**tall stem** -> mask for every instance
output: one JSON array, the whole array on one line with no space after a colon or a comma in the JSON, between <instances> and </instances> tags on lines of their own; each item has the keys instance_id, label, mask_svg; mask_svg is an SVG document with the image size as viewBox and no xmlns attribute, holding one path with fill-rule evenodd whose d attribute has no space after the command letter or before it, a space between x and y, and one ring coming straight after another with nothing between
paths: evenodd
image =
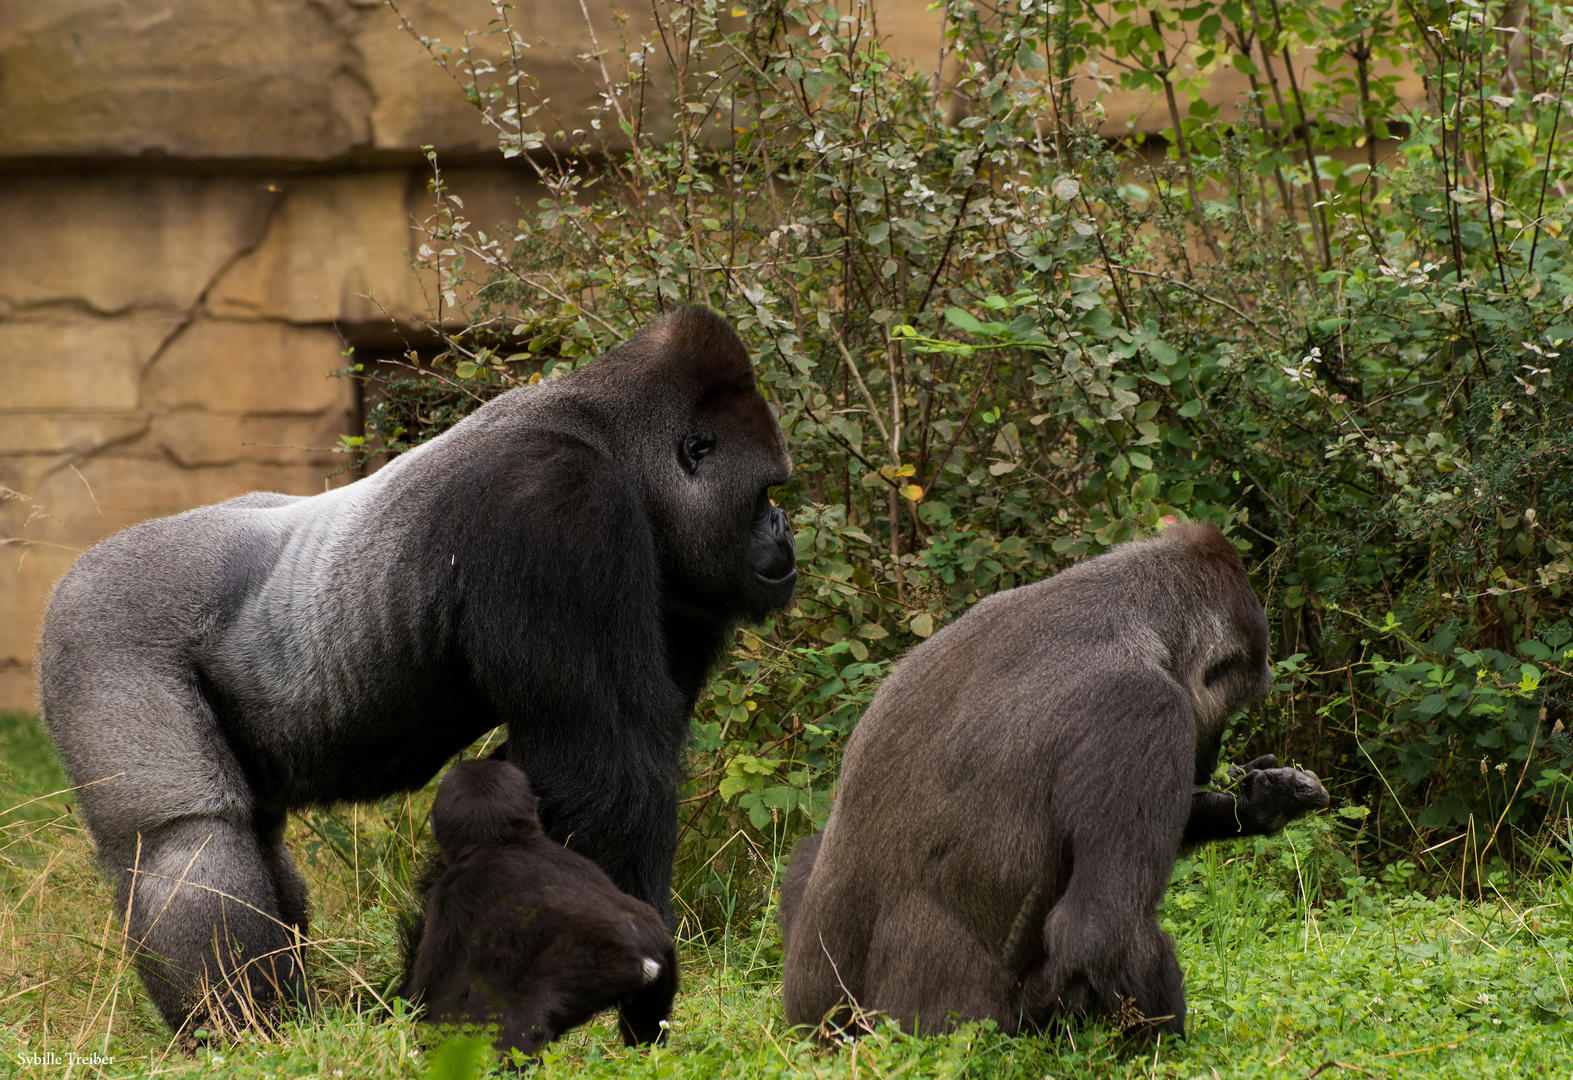
<instances>
[{"instance_id":1,"label":"tall stem","mask_svg":"<svg viewBox=\"0 0 1573 1080\"><path fill-rule=\"evenodd\" d=\"M1162 80L1176 140L1176 144L1184 175L1193 214L1200 228L1203 238L1215 260L1222 261L1222 252L1206 220L1195 181L1195 175L1185 139L1175 93L1170 76L1171 67L1161 43L1157 48ZM1162 42L1162 28L1156 13L1152 12L1150 16L1151 25Z\"/></svg>"},{"instance_id":2,"label":"tall stem","mask_svg":"<svg viewBox=\"0 0 1573 1080\"><path fill-rule=\"evenodd\" d=\"M1284 33L1276 0L1270 0L1276 33L1278 37L1295 106L1316 203L1312 206L1314 227L1320 225L1321 256L1324 270L1331 269L1331 249L1329 228L1325 212L1324 200L1310 128L1299 89L1287 37Z\"/></svg>"},{"instance_id":3,"label":"tall stem","mask_svg":"<svg viewBox=\"0 0 1573 1080\"><path fill-rule=\"evenodd\" d=\"M1369 90L1369 63L1372 53L1367 39L1363 34L1352 55L1356 62L1363 128L1368 160L1368 181L1373 201L1378 193L1378 181L1376 176L1377 160L1371 102Z\"/></svg>"},{"instance_id":4,"label":"tall stem","mask_svg":"<svg viewBox=\"0 0 1573 1080\"><path fill-rule=\"evenodd\" d=\"M1491 170L1486 141L1486 121L1484 85L1484 62L1489 40L1486 16L1489 6L1481 11L1481 27L1478 64L1478 107L1479 111L1477 123L1480 137L1481 167L1484 176L1485 196L1485 210L1488 226L1492 240L1493 254L1502 288L1506 292L1508 288L1504 264L1493 212L1491 193Z\"/></svg>"},{"instance_id":5,"label":"tall stem","mask_svg":"<svg viewBox=\"0 0 1573 1080\"><path fill-rule=\"evenodd\" d=\"M1546 163L1535 218L1535 230L1533 235L1527 270L1533 271L1535 254L1541 229L1541 224L1559 120L1563 95L1569 71L1569 64L1573 62L1573 44L1566 51L1564 65L1557 96L1553 123L1546 151Z\"/></svg>"}]
</instances>

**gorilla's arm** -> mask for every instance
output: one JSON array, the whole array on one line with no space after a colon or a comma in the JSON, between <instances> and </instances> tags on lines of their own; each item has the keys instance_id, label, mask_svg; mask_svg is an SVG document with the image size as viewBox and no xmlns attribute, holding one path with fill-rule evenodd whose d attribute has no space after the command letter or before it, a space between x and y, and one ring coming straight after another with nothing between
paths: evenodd
<instances>
[{"instance_id":1,"label":"gorilla's arm","mask_svg":"<svg viewBox=\"0 0 1573 1080\"><path fill-rule=\"evenodd\" d=\"M1238 781L1238 793L1209 791L1198 791L1193 794L1191 808L1182 839L1182 848L1189 848L1207 842L1241 836L1270 834L1279 830L1291 820L1329 804L1329 795L1314 773L1291 768L1280 768L1274 755L1264 755L1242 767L1230 767L1230 777Z\"/></svg>"},{"instance_id":2,"label":"gorilla's arm","mask_svg":"<svg viewBox=\"0 0 1573 1080\"><path fill-rule=\"evenodd\" d=\"M619 1004L619 1031L626 1046L654 1043L663 1039L664 1031L661 1025L669 1018L678 985L678 967L674 945L668 941L662 958L660 969L647 985Z\"/></svg>"},{"instance_id":3,"label":"gorilla's arm","mask_svg":"<svg viewBox=\"0 0 1573 1080\"><path fill-rule=\"evenodd\" d=\"M598 863L623 890L655 907L670 923L670 869L676 841L676 781L681 747L687 732L687 704L667 665L660 602L662 579L651 520L633 480L619 464L581 441L553 432L537 432L512 440L489 475L509 479L484 491L456 493L467 505L453 507L459 519L483 513L494 521L490 530L455 530L458 566L469 565L461 633L472 677L500 720L508 724L508 759L524 771L540 801L540 820L549 837ZM478 546L500 532L511 538L507 545Z\"/></svg>"}]
</instances>

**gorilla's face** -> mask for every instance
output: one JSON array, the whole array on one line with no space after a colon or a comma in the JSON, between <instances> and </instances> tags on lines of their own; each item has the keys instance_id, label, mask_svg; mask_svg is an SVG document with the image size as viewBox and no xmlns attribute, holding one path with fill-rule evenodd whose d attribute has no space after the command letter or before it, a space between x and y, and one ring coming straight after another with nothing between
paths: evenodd
<instances>
[{"instance_id":1,"label":"gorilla's face","mask_svg":"<svg viewBox=\"0 0 1573 1080\"><path fill-rule=\"evenodd\" d=\"M661 516L670 527L663 530L675 542L663 545L668 572L709 603L720 603L750 619L760 619L791 601L797 577L795 544L787 515L770 501L769 490L790 478L790 466L780 430L751 381L749 385L713 391L703 398L671 437L666 480Z\"/></svg>"},{"instance_id":2,"label":"gorilla's face","mask_svg":"<svg viewBox=\"0 0 1573 1080\"><path fill-rule=\"evenodd\" d=\"M769 491L789 479L791 468L782 434L757 386L745 345L722 318L703 308L685 308L669 314L573 377L594 386L588 399L599 408L624 460L637 472L660 561L666 602L714 618L759 620L790 602L796 580L794 542L787 516L770 502Z\"/></svg>"}]
</instances>

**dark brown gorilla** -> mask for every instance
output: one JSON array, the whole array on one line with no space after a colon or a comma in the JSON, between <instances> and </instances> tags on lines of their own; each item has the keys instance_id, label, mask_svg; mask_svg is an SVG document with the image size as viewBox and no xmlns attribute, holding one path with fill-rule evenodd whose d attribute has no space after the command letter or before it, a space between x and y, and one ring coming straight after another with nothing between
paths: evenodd
<instances>
[{"instance_id":1,"label":"dark brown gorilla","mask_svg":"<svg viewBox=\"0 0 1573 1080\"><path fill-rule=\"evenodd\" d=\"M783 886L784 1005L791 1023L847 1025L855 1007L891 1016L912 1032L936 1032L960 1021L991 1019L1007 1032L1041 1028L1060 1016L1114 1015L1129 1025L1184 1035L1183 975L1155 913L1181 845L1271 830L1329 800L1317 777L1261 757L1237 773L1238 795L1194 790L1214 773L1225 718L1270 688L1267 623L1233 546L1210 524L1180 524L1149 541L1126 544L1044 581L992 596L911 652L882 686L849 743L827 829L799 845Z\"/></svg>"},{"instance_id":2,"label":"dark brown gorilla","mask_svg":"<svg viewBox=\"0 0 1573 1080\"><path fill-rule=\"evenodd\" d=\"M532 1057L548 1043L603 1010L618 1006L620 1031L627 1046L658 1040L678 986L678 970L672 937L654 908L621 892L597 865L545 836L537 815L537 802L522 772L501 760L474 760L457 763L443 779L431 811L431 827L445 868L429 893L425 924L400 995L423 1004L431 1024L498 1024L495 1046L503 1054L514 1048Z\"/></svg>"}]
</instances>

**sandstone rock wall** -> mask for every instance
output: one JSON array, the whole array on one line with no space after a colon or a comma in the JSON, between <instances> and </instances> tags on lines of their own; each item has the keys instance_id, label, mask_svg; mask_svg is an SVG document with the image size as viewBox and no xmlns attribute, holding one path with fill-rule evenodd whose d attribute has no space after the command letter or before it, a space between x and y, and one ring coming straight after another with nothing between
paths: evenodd
<instances>
[{"instance_id":1,"label":"sandstone rock wall","mask_svg":"<svg viewBox=\"0 0 1573 1080\"><path fill-rule=\"evenodd\" d=\"M128 524L261 488L307 494L352 480L331 448L358 424L356 387L331 373L347 365L347 347L389 344L428 308L423 284L409 268L413 221L429 215L423 145L435 145L445 160L480 163L447 176L480 221L513 220L517 198L538 198L525 172L496 158L494 141L456 87L376 0L12 0L0 5L0 486L19 494L0 502L0 537L29 541L0 547L0 707L33 707L33 646L49 589L83 547ZM523 31L538 43L533 61L563 109L584 108L594 88L578 71L588 44L576 6L540 4L524 13ZM494 12L485 0L412 0L399 6L423 34L458 42L464 27L485 27Z\"/></svg>"},{"instance_id":2,"label":"sandstone rock wall","mask_svg":"<svg viewBox=\"0 0 1573 1080\"><path fill-rule=\"evenodd\" d=\"M428 309L427 289L409 268L413 220L428 216L424 146L436 147L473 220L482 225L517 218L516 201L539 197L523 167L501 161L491 135L453 82L405 32L395 11L377 0L3 0L0 4L0 485L18 496L0 500L0 537L29 541L0 547L0 708L33 706L32 650L49 589L83 547L126 525L260 488L306 495L349 480L331 446L358 426L355 386L331 374L346 364L345 349L385 346ZM511 15L532 47L530 65L559 117L571 118L596 99L580 5L525 1ZM926 64L939 57L940 16L923 0L880 0L879 28L896 53ZM456 47L495 16L487 0L395 0L418 32ZM1144 98L1110 98L1109 130L1160 130L1168 113ZM620 31L605 0L590 0L598 38L608 48L647 29L649 14L635 4ZM1230 72L1214 85L1221 98L1244 90L1243 76Z\"/></svg>"}]
</instances>

